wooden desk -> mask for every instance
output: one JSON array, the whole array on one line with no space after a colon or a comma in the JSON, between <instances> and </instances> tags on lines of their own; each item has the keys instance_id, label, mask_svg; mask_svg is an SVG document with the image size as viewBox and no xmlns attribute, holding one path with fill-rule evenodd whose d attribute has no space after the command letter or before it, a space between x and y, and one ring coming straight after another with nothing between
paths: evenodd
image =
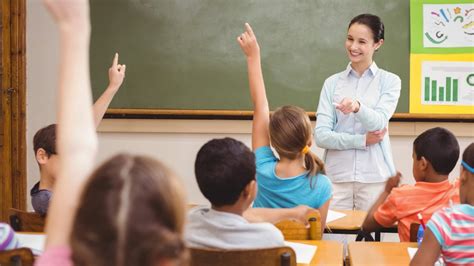
<instances>
[{"instance_id":1,"label":"wooden desk","mask_svg":"<svg viewBox=\"0 0 474 266\"><path fill-rule=\"evenodd\" d=\"M324 233L345 234L354 234L358 235L356 241L360 241L365 237L360 232L361 228L366 216L367 216L367 212L359 210L334 210L340 212L346 214L346 216L342 218L338 219L327 224ZM381 233L398 233L397 226L388 228L384 228L379 231L375 232L375 241L380 241ZM369 237L368 241L373 241L372 236L367 236Z\"/></svg>"},{"instance_id":2,"label":"wooden desk","mask_svg":"<svg viewBox=\"0 0 474 266\"><path fill-rule=\"evenodd\" d=\"M346 214L344 217L331 222L326 225L331 231L336 231L340 230L349 231L356 231L360 230L364 220L367 215L367 212L359 210L336 210L334 211L340 212Z\"/></svg>"},{"instance_id":3,"label":"wooden desk","mask_svg":"<svg viewBox=\"0 0 474 266\"><path fill-rule=\"evenodd\" d=\"M407 242L353 242L348 245L350 261L350 265L354 266L363 265L409 265L410 260L407 248L410 247L417 247L417 243Z\"/></svg>"},{"instance_id":4,"label":"wooden desk","mask_svg":"<svg viewBox=\"0 0 474 266\"><path fill-rule=\"evenodd\" d=\"M301 243L304 244L313 245L317 246L317 250L314 257L309 265L311 266L316 265L338 265L343 266L343 246L340 242L336 241L326 240L289 240L289 242ZM298 266L307 266L307 264L298 264Z\"/></svg>"}]
</instances>

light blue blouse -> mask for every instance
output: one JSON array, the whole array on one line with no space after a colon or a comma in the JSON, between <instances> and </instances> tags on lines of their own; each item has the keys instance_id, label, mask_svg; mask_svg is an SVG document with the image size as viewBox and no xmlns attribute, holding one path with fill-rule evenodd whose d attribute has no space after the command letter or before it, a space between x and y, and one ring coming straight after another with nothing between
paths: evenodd
<instances>
[{"instance_id":1,"label":"light blue blouse","mask_svg":"<svg viewBox=\"0 0 474 266\"><path fill-rule=\"evenodd\" d=\"M396 108L401 90L401 80L397 75L378 68L375 62L360 76L355 72L349 63L345 71L333 75L325 81L320 97L317 113L317 119L315 131L315 139L317 146L326 149L324 157L327 174L333 183L350 182L373 183L386 181L386 179L396 173L393 161L388 131L382 141L377 144L366 146L366 132L388 128L388 123ZM360 102L360 108L358 112L345 115L334 107L333 102L339 103L345 97L354 99Z\"/></svg>"}]
</instances>

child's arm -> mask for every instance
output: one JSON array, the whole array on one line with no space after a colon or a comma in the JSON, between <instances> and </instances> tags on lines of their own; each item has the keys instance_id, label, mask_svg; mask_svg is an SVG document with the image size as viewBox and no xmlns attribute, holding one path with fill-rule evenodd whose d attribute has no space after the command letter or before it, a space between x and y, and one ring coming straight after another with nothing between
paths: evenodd
<instances>
[{"instance_id":1,"label":"child's arm","mask_svg":"<svg viewBox=\"0 0 474 266\"><path fill-rule=\"evenodd\" d=\"M254 151L261 146L270 146L269 131L269 109L261 67L260 54L260 49L256 38L250 25L247 22L245 25L246 31L239 36L237 40L242 50L247 58L248 72L250 91L254 109L252 131L252 148Z\"/></svg>"},{"instance_id":2,"label":"child's arm","mask_svg":"<svg viewBox=\"0 0 474 266\"><path fill-rule=\"evenodd\" d=\"M385 189L371 208L368 213L363 223L362 227L363 231L368 232L372 232L376 231L381 228L383 228L383 226L378 223L375 219L374 214L377 210L385 201L394 187L397 187L400 181L401 175L398 171L396 175L388 179L386 184Z\"/></svg>"},{"instance_id":3,"label":"child's arm","mask_svg":"<svg viewBox=\"0 0 474 266\"><path fill-rule=\"evenodd\" d=\"M72 227L81 192L85 182L92 171L97 149L97 137L94 126L92 110L92 102L89 72L89 47L90 33L89 0L44 0L46 6L54 18L59 27L60 41L60 65L58 95L58 108L57 112L58 120L57 144L59 157L59 171L54 196L52 200L46 224L46 232L47 236L46 249L55 246L68 246Z\"/></svg>"},{"instance_id":4,"label":"child's arm","mask_svg":"<svg viewBox=\"0 0 474 266\"><path fill-rule=\"evenodd\" d=\"M326 221L329 208L330 200L327 200L323 205L318 208L319 214L320 212L321 222L321 226L323 232L324 230L326 225Z\"/></svg>"},{"instance_id":5,"label":"child's arm","mask_svg":"<svg viewBox=\"0 0 474 266\"><path fill-rule=\"evenodd\" d=\"M418 250L413 258L410 263L411 266L418 265L434 265L438 258L440 254L441 250L440 244L439 244L431 230L427 228L424 234L423 240Z\"/></svg>"},{"instance_id":6,"label":"child's arm","mask_svg":"<svg viewBox=\"0 0 474 266\"><path fill-rule=\"evenodd\" d=\"M126 65L118 64L119 56L117 52L114 57L113 62L108 72L109 78L109 85L103 93L97 100L94 104L93 108L94 118L95 127L98 127L106 111L114 96L119 89L123 82L125 75Z\"/></svg>"},{"instance_id":7,"label":"child's arm","mask_svg":"<svg viewBox=\"0 0 474 266\"><path fill-rule=\"evenodd\" d=\"M302 223L306 225L309 225L307 216L312 213L317 211L317 210L304 205L301 205L296 207L290 208L250 208L245 211L242 215L250 222L266 222L274 224L284 220L294 220Z\"/></svg>"}]
</instances>

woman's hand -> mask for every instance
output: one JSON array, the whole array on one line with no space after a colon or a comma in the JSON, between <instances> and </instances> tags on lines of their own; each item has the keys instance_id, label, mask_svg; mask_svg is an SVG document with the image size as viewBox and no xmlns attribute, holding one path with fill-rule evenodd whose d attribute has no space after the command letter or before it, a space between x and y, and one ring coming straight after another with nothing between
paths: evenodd
<instances>
[{"instance_id":1,"label":"woman's hand","mask_svg":"<svg viewBox=\"0 0 474 266\"><path fill-rule=\"evenodd\" d=\"M366 135L366 146L369 146L378 143L383 140L384 137L387 131L387 128L383 128L385 129L374 131L368 132Z\"/></svg>"},{"instance_id":2,"label":"woman's hand","mask_svg":"<svg viewBox=\"0 0 474 266\"><path fill-rule=\"evenodd\" d=\"M360 107L360 103L356 100L351 99L346 97L339 103L334 103L335 107L335 108L339 110L345 114L356 113L358 112Z\"/></svg>"}]
</instances>

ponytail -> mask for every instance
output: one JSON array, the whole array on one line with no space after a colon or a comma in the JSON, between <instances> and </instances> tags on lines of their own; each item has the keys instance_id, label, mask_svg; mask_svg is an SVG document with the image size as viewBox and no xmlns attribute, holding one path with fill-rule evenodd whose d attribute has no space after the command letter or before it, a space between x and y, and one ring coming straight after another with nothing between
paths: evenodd
<instances>
[{"instance_id":1,"label":"ponytail","mask_svg":"<svg viewBox=\"0 0 474 266\"><path fill-rule=\"evenodd\" d=\"M324 162L315 154L311 151L310 151L305 154L305 155L304 159L306 168L308 172L307 176L310 178L317 175L318 174L326 174L325 169ZM312 182L309 183L312 185Z\"/></svg>"}]
</instances>

